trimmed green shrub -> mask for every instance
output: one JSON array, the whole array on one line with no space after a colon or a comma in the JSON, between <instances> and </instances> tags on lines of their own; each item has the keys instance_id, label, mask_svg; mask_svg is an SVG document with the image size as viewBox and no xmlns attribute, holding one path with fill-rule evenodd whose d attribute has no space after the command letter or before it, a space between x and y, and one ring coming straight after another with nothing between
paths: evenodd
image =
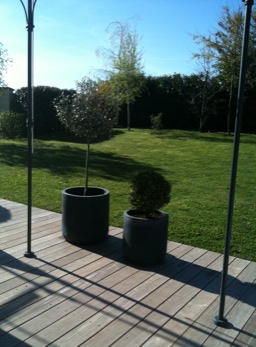
<instances>
[{"instance_id":1,"label":"trimmed green shrub","mask_svg":"<svg viewBox=\"0 0 256 347\"><path fill-rule=\"evenodd\" d=\"M10 111L11 112L0 112L0 133L4 138L13 139L23 137L25 134L25 121L24 116L23 114Z\"/></svg>"},{"instance_id":2,"label":"trimmed green shrub","mask_svg":"<svg viewBox=\"0 0 256 347\"><path fill-rule=\"evenodd\" d=\"M147 217L154 213L169 202L171 198L171 184L159 173L155 171L151 170L147 170L139 173L133 178L130 187L130 202L133 208L143 213Z\"/></svg>"},{"instance_id":3,"label":"trimmed green shrub","mask_svg":"<svg viewBox=\"0 0 256 347\"><path fill-rule=\"evenodd\" d=\"M158 115L154 115L154 114L150 116L151 124L151 128L155 130L161 130L163 128L163 124L162 122L163 114L161 113L156 114Z\"/></svg>"}]
</instances>

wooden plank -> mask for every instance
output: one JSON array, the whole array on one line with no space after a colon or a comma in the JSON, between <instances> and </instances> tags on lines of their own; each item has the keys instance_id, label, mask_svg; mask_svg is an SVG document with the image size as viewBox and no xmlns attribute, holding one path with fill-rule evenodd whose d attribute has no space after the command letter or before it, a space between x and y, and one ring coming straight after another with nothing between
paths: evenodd
<instances>
[{"instance_id":1,"label":"wooden plank","mask_svg":"<svg viewBox=\"0 0 256 347\"><path fill-rule=\"evenodd\" d=\"M232 346L251 347L256 347L256 310L254 310L254 312L248 320L241 331L236 338L233 343Z\"/></svg>"},{"instance_id":2,"label":"wooden plank","mask_svg":"<svg viewBox=\"0 0 256 347\"><path fill-rule=\"evenodd\" d=\"M92 302L93 307L95 307L93 314L89 319L84 320L71 331L67 333L57 340L53 344L62 346L79 345L89 337L90 337L107 324L113 317L117 317L125 310L145 296L154 289L154 285L158 285L154 277L150 272L146 272L140 271L138 275L141 279L135 281L133 289L127 292L121 293L120 292L114 293L109 290L106 291ZM146 277L150 277L147 280ZM85 312L87 312L87 306Z\"/></svg>"},{"instance_id":3,"label":"wooden plank","mask_svg":"<svg viewBox=\"0 0 256 347\"><path fill-rule=\"evenodd\" d=\"M93 321L97 321L96 327L98 326L102 328L105 324L106 325L108 320L105 319L105 310L110 312L106 314L109 318L114 317L113 320L116 316L116 314L112 313L111 315L112 310L116 311L117 310L122 316L122 313L125 307L125 305L132 306L137 303L132 300L126 301L119 303L119 300L123 301L121 297L114 302L114 306L113 307L113 303L108 305L108 306L97 315L97 317L93 317ZM147 282L145 286L139 286L141 287L136 290L136 294L139 289L140 294L144 291L146 290L150 292L153 292L155 288L159 287L162 283L167 281L169 279L162 275L162 272L165 266L163 265L159 266L158 265L158 270L161 274L154 274L153 278L154 279L150 278L152 282L149 290L149 286ZM194 248L189 247L191 254L195 253L194 254L194 256L198 257L198 252L195 252ZM185 254L187 254L188 248L188 247L184 246L183 247ZM175 264L178 260L173 257L172 258L172 262ZM61 339L59 343L63 344L62 339ZM86 329L87 335L88 333L88 329ZM96 345L100 345L97 341ZM157 266L153 268L157 269ZM119 309L120 306L123 309ZM67 336L65 336L66 340ZM179 252L181 252L180 249ZM95 325L94 328L95 330ZM79 329L82 327L78 328Z\"/></svg>"},{"instance_id":4,"label":"wooden plank","mask_svg":"<svg viewBox=\"0 0 256 347\"><path fill-rule=\"evenodd\" d=\"M52 219L49 219L46 221L41 225L36 225L36 227L33 226L32 231L33 240L35 238L36 238L43 232L47 233L47 231L53 229L57 227L59 227L60 223L59 218L58 219L57 217L55 222L53 217ZM6 244L14 240L20 239L27 236L27 232L26 228L22 227L17 233L13 234L8 233L6 236L1 239L0 244L1 242L1 247L4 248L10 247L10 246ZM19 241L21 244L20 240Z\"/></svg>"},{"instance_id":5,"label":"wooden plank","mask_svg":"<svg viewBox=\"0 0 256 347\"><path fill-rule=\"evenodd\" d=\"M113 346L120 346L124 344L128 346L142 345L144 343L169 320L180 307L184 306L191 294L192 298L200 289L189 286L187 285L195 278L199 277L199 282L201 282L203 276L204 268L197 264L205 263L205 266L215 260L219 255L212 253L210 258L207 253L206 253L201 250L201 258L196 255L197 248L195 251L185 255L184 258L186 262L194 262L194 267L191 272L191 267L187 267L181 272L177 273L177 275L172 277L172 279L168 281L169 293L162 304L155 307L143 317L141 317L140 321L134 322L134 327L129 329ZM178 285L177 290L178 291L172 292L172 287ZM150 341L149 346L154 346L154 341ZM205 270L205 275L209 281L209 277ZM170 343L170 334L168 334L168 343ZM161 293L156 293L156 297L161 296ZM177 330L173 329L175 337ZM189 259L189 254L191 255Z\"/></svg>"},{"instance_id":6,"label":"wooden plank","mask_svg":"<svg viewBox=\"0 0 256 347\"><path fill-rule=\"evenodd\" d=\"M219 291L216 291L216 299L212 303L192 325L185 332L177 341L180 343L183 341L189 341L203 345L208 336L213 333L215 337L215 332L216 326L213 321L213 318L218 314L219 304ZM251 263L243 269L239 275L238 280L234 277L228 277L228 291L225 303L225 312L227 312L232 308L234 303L230 295L234 295L238 299L242 296L246 289L243 283L250 282L254 275L254 267ZM220 341L216 338L215 344L219 345L218 344ZM226 329L220 328L224 335ZM218 290L219 290L220 286L220 275L219 277ZM241 264L240 259L236 260ZM226 341L223 336L224 342ZM245 261L245 266L247 263Z\"/></svg>"},{"instance_id":7,"label":"wooden plank","mask_svg":"<svg viewBox=\"0 0 256 347\"><path fill-rule=\"evenodd\" d=\"M118 287L118 291L122 288L127 291L129 288L129 283L127 283L127 273L125 273L125 278L124 282L121 287L119 285ZM105 283L105 285L108 283L113 283L113 279L109 280L111 279L108 278ZM53 329L53 333L57 334L56 333L56 328L59 332L60 331L59 327L58 329L53 326L53 327L50 328ZM138 282L138 278L135 283L133 280L133 286L137 284ZM137 271L138 273L138 270L134 269L133 270L133 271ZM95 276L93 273L93 277L95 280ZM118 277L119 281L120 279L120 274ZM47 333L47 337L49 333L49 332L48 330ZM42 334L45 335L45 332ZM186 248L187 250L187 247L183 247Z\"/></svg>"},{"instance_id":8,"label":"wooden plank","mask_svg":"<svg viewBox=\"0 0 256 347\"><path fill-rule=\"evenodd\" d=\"M236 258L230 257L227 295L225 309L231 324L229 330L214 326L213 317L218 313L219 299L220 275L222 268L222 256L216 253L173 242L168 242L167 253L164 263L150 267L135 267L123 259L122 248L122 229L110 226L108 239L101 244L83 247L78 247L63 240L61 233L61 214L33 208L32 215L33 230L32 239L32 249L36 252L37 258L23 258L26 247L26 206L0 199L0 221L9 211L10 219L1 223L0 241L3 251L0 251L0 298L2 302L0 309L0 345L6 346L20 344L27 346L96 346L140 345L147 346L213 346L256 347L255 285L256 263Z\"/></svg>"},{"instance_id":9,"label":"wooden plank","mask_svg":"<svg viewBox=\"0 0 256 347\"><path fill-rule=\"evenodd\" d=\"M230 328L225 330L225 342L222 338L223 332L223 328L217 326L213 334L211 334L204 343L204 346L211 346L218 341L218 346L223 347L230 346L235 339L238 335L239 331L242 330L248 319L252 316L255 311L256 303L256 288L254 284L250 284L244 285L244 281L239 284L244 287L244 291L241 296L238 297L235 295L230 298L229 297L230 305L234 304L232 308L228 312L228 317L230 317ZM256 267L254 264L250 264L253 269L254 277L256 274Z\"/></svg>"},{"instance_id":10,"label":"wooden plank","mask_svg":"<svg viewBox=\"0 0 256 347\"><path fill-rule=\"evenodd\" d=\"M3 306L1 308L0 315L0 319L8 317L7 321L13 326L13 321L17 321L21 316L24 320L24 312L19 312L24 310L27 306L31 308L34 303L32 311L33 315L37 316L38 313L36 307L41 304L39 301L46 296L53 295L53 302L58 302L58 296L64 296L64 299L70 299L72 295L70 297L70 289L75 291L75 293L80 292L84 289L83 286L88 286L92 284L91 280L84 278L95 272L94 279L99 280L110 274L106 270L106 266L114 262L109 259L107 259L95 254L91 254L84 257L84 263L81 257L79 262L75 261L67 265L63 271L65 272L65 276L61 277L54 277L55 273L52 272L51 276L52 280L37 289L35 287L32 291L28 291L21 296L17 296L14 300L8 302ZM117 271L116 267L112 266L110 271ZM56 286L59 287L57 292L54 290ZM31 314L30 309L29 309L25 311ZM64 288L60 291L60 285ZM54 307L53 303L50 307ZM65 306L64 311L65 313Z\"/></svg>"},{"instance_id":11,"label":"wooden plank","mask_svg":"<svg viewBox=\"0 0 256 347\"><path fill-rule=\"evenodd\" d=\"M65 296L67 300L60 303L49 310L46 311L39 316L38 314L31 320L20 326L16 329L12 331L12 336L21 340L28 338L36 332L40 332L44 328L49 327L47 335L43 334L42 337L49 336L51 330L54 335L58 334L59 330L64 328L65 331L75 324L79 324L84 317L89 312L95 313L100 305L106 305L105 301L97 298L102 293L107 292L104 283L104 279L111 275L113 279L113 286L125 278L130 275L126 268L124 272L124 265L120 264L118 266L105 268L100 275L103 279L98 283L84 279L83 283L85 287L82 292L80 289L76 289L76 294L70 298L70 296ZM0 343L10 343L6 336L5 340L0 338ZM36 337L31 337L32 341L35 338L37 342L39 337L40 340L40 333ZM138 270L130 268L130 273L138 272ZM110 295L116 296L113 290ZM29 343L33 345L30 339ZM95 303L99 304L94 307ZM66 319L61 320L64 316ZM56 323L55 327L51 326ZM87 303L86 308L84 305ZM98 273L98 279L99 277L99 271ZM66 318L70 316L70 319Z\"/></svg>"},{"instance_id":12,"label":"wooden plank","mask_svg":"<svg viewBox=\"0 0 256 347\"><path fill-rule=\"evenodd\" d=\"M58 230L59 234L60 235L61 235L59 222L54 223L53 221L53 223L49 223L42 225L36 229L32 228L32 242L37 239L50 234L50 233L54 233L54 231ZM1 247L4 251L5 248L6 250L20 244L26 244L27 240L27 230L23 230L18 233L7 237L4 242L1 242Z\"/></svg>"},{"instance_id":13,"label":"wooden plank","mask_svg":"<svg viewBox=\"0 0 256 347\"><path fill-rule=\"evenodd\" d=\"M190 285L194 282L199 288L197 294L190 300L185 301L184 306L174 315L154 334L145 342L145 346L166 346L175 345L175 342L193 322L210 304L216 297L214 292L219 289L218 272L216 271L222 263L222 257L215 253L209 252L214 260L213 262L208 261L208 267L206 262L205 264L205 268L199 277L195 277L197 281L193 280L188 284ZM204 258L197 259L197 264L201 264L204 263ZM181 342L181 345L185 345L189 343L188 339ZM207 259L209 255L207 251L205 258ZM202 279L205 275L206 279Z\"/></svg>"},{"instance_id":14,"label":"wooden plank","mask_svg":"<svg viewBox=\"0 0 256 347\"><path fill-rule=\"evenodd\" d=\"M25 222L18 221L16 224L12 225L8 225L8 227L2 228L0 235L0 240L1 244L4 243L5 239L12 235L15 236L19 236L18 234L24 231L26 236L27 228L27 219L23 221ZM39 221L36 223L32 223L32 233L37 232L36 229L41 226L45 226L47 227L49 219L44 220L46 221ZM54 215L50 221L52 223L56 221L57 222L59 222L58 226L59 224L60 226L60 216L58 215Z\"/></svg>"}]
</instances>

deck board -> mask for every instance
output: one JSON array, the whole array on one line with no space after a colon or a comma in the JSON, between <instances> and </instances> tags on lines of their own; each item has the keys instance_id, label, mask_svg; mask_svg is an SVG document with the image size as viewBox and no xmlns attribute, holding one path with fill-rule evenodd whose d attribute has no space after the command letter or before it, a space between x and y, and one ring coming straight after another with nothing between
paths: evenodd
<instances>
[{"instance_id":1,"label":"deck board","mask_svg":"<svg viewBox=\"0 0 256 347\"><path fill-rule=\"evenodd\" d=\"M221 254L174 242L168 242L167 254L163 263L148 267L135 267L123 258L122 247L122 232L120 228L110 227L109 236L102 244L84 247L79 247L66 242L61 235L61 214L36 208L32 208L32 249L36 254L36 258L23 257L26 250L27 206L0 199L0 340L0 346L52 346L56 347L71 346L123 346L163 346L217 346L256 347L256 263L230 256L228 283L225 311L230 323L229 329L217 327L213 322L214 316L218 314L220 281L223 258Z\"/></svg>"}]
</instances>

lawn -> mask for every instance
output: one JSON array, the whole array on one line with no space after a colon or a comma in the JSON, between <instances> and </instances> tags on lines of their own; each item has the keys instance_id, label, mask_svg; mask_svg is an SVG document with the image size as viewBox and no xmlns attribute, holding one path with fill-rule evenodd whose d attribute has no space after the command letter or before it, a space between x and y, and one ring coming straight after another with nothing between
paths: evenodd
<instances>
[{"instance_id":1,"label":"lawn","mask_svg":"<svg viewBox=\"0 0 256 347\"><path fill-rule=\"evenodd\" d=\"M90 185L100 186L109 189L111 193L111 202L110 221L111 225L122 227L122 219L123 211L129 208L128 193L129 182L132 176L143 168L154 168L163 174L172 184L172 201L163 209L170 214L169 239L175 241L222 253L223 251L232 158L233 138L223 134L200 134L195 132L175 131L165 131L161 134L154 134L149 130L136 130L129 131L118 130L110 140L92 145L90 168ZM36 139L34 144L33 167L33 205L46 209L61 212L61 190L69 186L84 185L84 177L85 145L69 138L62 138L52 135L51 139ZM243 258L256 261L256 135L243 135L241 138L237 177L231 248L231 254ZM0 139L0 168L1 198L27 204L27 140L12 141Z\"/></svg>"}]
</instances>

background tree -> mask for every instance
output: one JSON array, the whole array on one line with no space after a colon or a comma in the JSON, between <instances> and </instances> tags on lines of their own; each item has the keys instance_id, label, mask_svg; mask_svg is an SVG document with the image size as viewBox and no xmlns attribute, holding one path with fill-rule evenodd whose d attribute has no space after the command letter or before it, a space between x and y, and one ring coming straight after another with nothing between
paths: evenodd
<instances>
[{"instance_id":1,"label":"background tree","mask_svg":"<svg viewBox=\"0 0 256 347\"><path fill-rule=\"evenodd\" d=\"M7 50L3 48L3 46L1 42L0 43L0 87L4 87L5 85L4 76L7 70L8 65L12 60L9 58Z\"/></svg>"},{"instance_id":2,"label":"background tree","mask_svg":"<svg viewBox=\"0 0 256 347\"><path fill-rule=\"evenodd\" d=\"M111 46L111 48L100 48L96 54L105 60L106 67L103 71L107 77L107 81L108 87L105 91L111 94L111 97L119 106L125 103L127 107L127 127L130 131L131 124L130 104L134 102L136 98L140 93L144 81L142 61L142 51L138 50L139 39L138 35L134 27L133 27L127 22L122 23L120 22L113 22L107 29Z\"/></svg>"},{"instance_id":3,"label":"background tree","mask_svg":"<svg viewBox=\"0 0 256 347\"><path fill-rule=\"evenodd\" d=\"M229 89L229 95L227 121L227 130L230 135L231 114L234 114L234 109L233 104L234 96L237 92L240 65L244 20L244 16L241 7L234 11L231 10L228 6L224 6L220 19L218 22L218 28L213 31L207 36L199 34L193 37L196 43L200 44L204 48L197 55L198 58L206 57L210 53L210 58L212 61L212 66L216 75L220 80L224 88ZM252 18L251 37L248 62L249 62L247 78L248 83L252 82L252 78L255 78L255 61L254 61L256 52L255 37L256 33L255 20L255 9ZM253 70L252 77L249 72Z\"/></svg>"},{"instance_id":4,"label":"background tree","mask_svg":"<svg viewBox=\"0 0 256 347\"><path fill-rule=\"evenodd\" d=\"M221 89L220 85L217 78L215 77L212 58L213 53L211 48L205 46L201 48L199 53L194 54L193 58L197 60L198 74L194 75L198 82L197 88L194 86L193 90L197 91L197 93L194 97L194 105L199 108L197 112L199 115L199 132L202 132L207 121L212 114L213 101L216 95ZM196 102L198 98L200 102ZM190 78L193 76L191 74Z\"/></svg>"}]
</instances>

